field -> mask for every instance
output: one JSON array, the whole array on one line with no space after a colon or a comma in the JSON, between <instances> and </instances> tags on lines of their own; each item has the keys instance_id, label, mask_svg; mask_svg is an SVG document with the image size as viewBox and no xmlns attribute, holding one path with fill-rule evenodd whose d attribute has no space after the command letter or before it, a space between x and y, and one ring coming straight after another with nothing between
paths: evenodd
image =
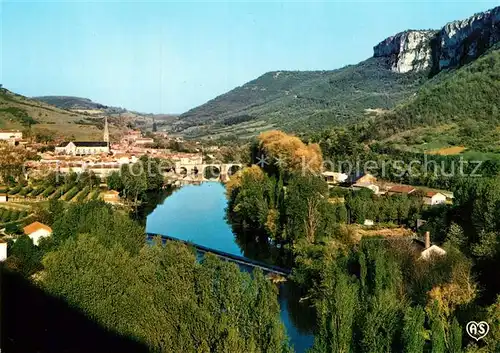
<instances>
[{"instance_id":1,"label":"field","mask_svg":"<svg viewBox=\"0 0 500 353\"><path fill-rule=\"evenodd\" d=\"M184 132L192 138L197 137L203 139L213 139L231 137L236 137L242 139L246 139L256 135L263 131L265 131L273 129L274 125L270 124L263 120L254 120L232 125L226 126L218 124L208 127L203 127L189 128Z\"/></svg>"},{"instance_id":2,"label":"field","mask_svg":"<svg viewBox=\"0 0 500 353\"><path fill-rule=\"evenodd\" d=\"M19 185L10 188L6 190L9 197L9 201L22 202L37 202L51 200L56 200L58 199L69 202L81 202L87 200L96 199L100 197L100 189L96 187L91 188L80 183L74 182L75 183L66 184L56 187L49 185L45 185L41 183L23 186Z\"/></svg>"},{"instance_id":3,"label":"field","mask_svg":"<svg viewBox=\"0 0 500 353\"><path fill-rule=\"evenodd\" d=\"M432 150L427 152L428 154L445 155L454 155L462 153L466 148L463 146L453 146L451 147L441 148L436 150Z\"/></svg>"}]
</instances>

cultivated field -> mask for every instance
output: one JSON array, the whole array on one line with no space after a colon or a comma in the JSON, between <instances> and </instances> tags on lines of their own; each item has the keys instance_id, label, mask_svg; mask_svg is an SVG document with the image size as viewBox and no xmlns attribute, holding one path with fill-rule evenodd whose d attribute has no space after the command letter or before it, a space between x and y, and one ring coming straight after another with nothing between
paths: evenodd
<instances>
[{"instance_id":1,"label":"cultivated field","mask_svg":"<svg viewBox=\"0 0 500 353\"><path fill-rule=\"evenodd\" d=\"M454 155L462 153L466 148L463 146L454 146L450 147L447 147L429 151L427 152L428 154L445 155Z\"/></svg>"}]
</instances>

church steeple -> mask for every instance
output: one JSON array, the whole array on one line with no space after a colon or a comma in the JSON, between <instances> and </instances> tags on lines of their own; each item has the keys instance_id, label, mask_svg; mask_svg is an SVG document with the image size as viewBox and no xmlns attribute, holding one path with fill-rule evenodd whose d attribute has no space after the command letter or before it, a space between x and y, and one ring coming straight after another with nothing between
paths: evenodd
<instances>
[{"instance_id":1,"label":"church steeple","mask_svg":"<svg viewBox=\"0 0 500 353\"><path fill-rule=\"evenodd\" d=\"M107 117L105 117L104 132L103 139L108 145L109 147L109 131Z\"/></svg>"}]
</instances>

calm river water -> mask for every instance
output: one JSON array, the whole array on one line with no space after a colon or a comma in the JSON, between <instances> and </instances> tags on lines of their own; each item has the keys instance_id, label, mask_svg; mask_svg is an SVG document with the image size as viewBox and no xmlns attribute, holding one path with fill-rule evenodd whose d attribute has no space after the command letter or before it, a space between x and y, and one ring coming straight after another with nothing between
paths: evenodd
<instances>
[{"instance_id":1,"label":"calm river water","mask_svg":"<svg viewBox=\"0 0 500 353\"><path fill-rule=\"evenodd\" d=\"M195 243L210 248L241 256L246 256L238 244L231 227L225 220L225 210L227 203L225 196L225 188L221 183L212 183L204 183L198 186L192 185L184 186L170 195L147 216L146 229L147 233L161 234ZM298 297L290 284L281 287L279 299L281 310L281 316L291 341L297 353L305 352L312 345L313 337L310 331L311 312L298 303Z\"/></svg>"}]
</instances>

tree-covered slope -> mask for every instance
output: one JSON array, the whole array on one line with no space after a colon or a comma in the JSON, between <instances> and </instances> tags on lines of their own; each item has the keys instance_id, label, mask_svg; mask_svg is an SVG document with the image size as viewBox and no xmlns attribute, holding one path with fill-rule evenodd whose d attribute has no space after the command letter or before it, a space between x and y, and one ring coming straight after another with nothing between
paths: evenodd
<instances>
[{"instance_id":1,"label":"tree-covered slope","mask_svg":"<svg viewBox=\"0 0 500 353\"><path fill-rule=\"evenodd\" d=\"M42 102L55 106L62 109L71 110L79 112L84 112L96 114L116 114L129 112L126 109L118 107L113 107L92 101L91 99L78 97L68 96L39 96L32 99Z\"/></svg>"},{"instance_id":2,"label":"tree-covered slope","mask_svg":"<svg viewBox=\"0 0 500 353\"><path fill-rule=\"evenodd\" d=\"M416 95L406 102L398 106L394 110L376 118L368 130L373 133L372 137L376 139L390 138L394 140L401 136L405 139L400 141L410 145L428 142L434 137L442 139L445 144L452 145L462 145L482 150L498 150L492 145L497 145L500 140L499 128L500 124L500 49L497 47L470 64L454 71L443 72L425 84Z\"/></svg>"},{"instance_id":3,"label":"tree-covered slope","mask_svg":"<svg viewBox=\"0 0 500 353\"><path fill-rule=\"evenodd\" d=\"M256 125L268 127L273 126L286 130L299 132L312 129L316 130L326 127L350 122L365 115L367 109L388 109L414 93L425 79L425 74L400 74L391 71L384 58L371 58L358 64L331 71L279 71L266 73L262 76L181 115L176 125L176 130L184 131L193 135L213 134L220 131L221 135L228 134L247 134L257 132Z\"/></svg>"},{"instance_id":4,"label":"tree-covered slope","mask_svg":"<svg viewBox=\"0 0 500 353\"><path fill-rule=\"evenodd\" d=\"M76 97L68 96L41 96L39 97L33 97L33 99L64 109L104 109L108 107L102 104L93 102L93 101L87 98Z\"/></svg>"}]
</instances>

